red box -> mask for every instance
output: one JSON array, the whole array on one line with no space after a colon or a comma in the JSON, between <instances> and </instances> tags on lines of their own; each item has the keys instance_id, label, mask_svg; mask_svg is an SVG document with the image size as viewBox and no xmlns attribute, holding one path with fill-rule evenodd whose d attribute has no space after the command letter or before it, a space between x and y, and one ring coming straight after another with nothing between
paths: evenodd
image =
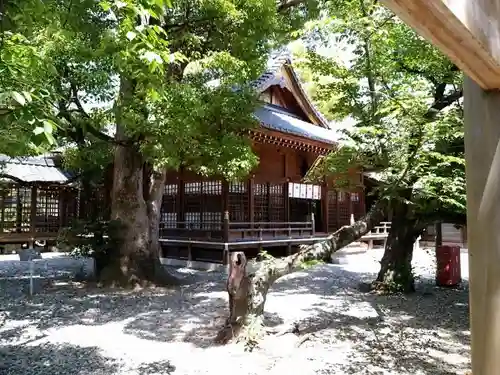
<instances>
[{"instance_id":1,"label":"red box","mask_svg":"<svg viewBox=\"0 0 500 375\"><path fill-rule=\"evenodd\" d=\"M450 287L457 286L461 281L461 271L460 250L460 246L445 245L436 247L436 285Z\"/></svg>"}]
</instances>

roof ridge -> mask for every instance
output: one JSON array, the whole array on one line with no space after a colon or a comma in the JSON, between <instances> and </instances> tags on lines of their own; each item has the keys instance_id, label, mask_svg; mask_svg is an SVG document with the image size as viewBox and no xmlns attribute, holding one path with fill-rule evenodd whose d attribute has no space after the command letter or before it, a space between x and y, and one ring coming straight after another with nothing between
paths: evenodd
<instances>
[{"instance_id":1,"label":"roof ridge","mask_svg":"<svg viewBox=\"0 0 500 375\"><path fill-rule=\"evenodd\" d=\"M283 66L289 66L291 72L298 85L300 91L305 100L319 120L324 124L326 128L331 129L329 122L323 114L322 114L309 97L293 66L292 53L288 47L279 49L271 53L268 62L266 71L257 79L250 83L250 86L259 92L263 92L271 85L280 83L277 78L276 75Z\"/></svg>"}]
</instances>

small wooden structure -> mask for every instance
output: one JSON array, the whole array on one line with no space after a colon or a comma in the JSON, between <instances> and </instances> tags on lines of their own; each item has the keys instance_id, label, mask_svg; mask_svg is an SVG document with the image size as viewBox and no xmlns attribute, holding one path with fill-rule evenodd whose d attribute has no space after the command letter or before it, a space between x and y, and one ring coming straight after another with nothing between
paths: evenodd
<instances>
[{"instance_id":1,"label":"small wooden structure","mask_svg":"<svg viewBox=\"0 0 500 375\"><path fill-rule=\"evenodd\" d=\"M314 183L306 183L305 179L327 154L338 146L339 135L311 103L299 81L287 55L281 55L272 60L268 71L252 84L264 104L256 110L255 115L262 126L250 133L254 150L260 159L260 164L246 181L230 182L217 178L205 179L187 172L171 172L167 175L160 230L160 238L165 257L216 262L224 262L226 253L234 249L245 250L249 256L255 255L259 248L275 248L268 250L277 254L290 252L294 245L313 242L326 237L327 233L349 224L352 216L358 218L365 214L362 174L354 170L349 177L355 187L352 191L339 191L334 188L332 179Z\"/></svg>"},{"instance_id":2,"label":"small wooden structure","mask_svg":"<svg viewBox=\"0 0 500 375\"><path fill-rule=\"evenodd\" d=\"M78 190L69 184L71 176L57 167L53 156L49 156L14 158L0 155L0 244L27 244L32 247L39 241L55 241L61 228L67 226L72 218L76 217L78 197Z\"/></svg>"},{"instance_id":3,"label":"small wooden structure","mask_svg":"<svg viewBox=\"0 0 500 375\"><path fill-rule=\"evenodd\" d=\"M363 236L360 240L360 242L368 242L368 250L373 249L375 241L379 242L383 242L384 248L390 231L391 226L391 222L381 222L380 225L376 226L369 232Z\"/></svg>"}]
</instances>

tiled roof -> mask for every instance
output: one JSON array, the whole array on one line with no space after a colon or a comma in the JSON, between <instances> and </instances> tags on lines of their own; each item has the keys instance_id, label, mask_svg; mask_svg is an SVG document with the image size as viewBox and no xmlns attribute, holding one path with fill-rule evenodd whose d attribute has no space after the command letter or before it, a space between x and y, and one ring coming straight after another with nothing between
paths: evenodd
<instances>
[{"instance_id":1,"label":"tiled roof","mask_svg":"<svg viewBox=\"0 0 500 375\"><path fill-rule=\"evenodd\" d=\"M20 180L24 182L41 182L66 183L72 176L71 174L57 167L54 161L53 156L49 155L45 155L32 157L18 157L14 158L4 155L0 155L0 173L7 177L9 176L16 180Z\"/></svg>"},{"instance_id":2,"label":"tiled roof","mask_svg":"<svg viewBox=\"0 0 500 375\"><path fill-rule=\"evenodd\" d=\"M251 86L255 88L259 92L264 92L269 86L280 84L280 78L277 76L281 68L286 65L291 66L292 62L291 52L287 49L279 51L272 55L268 62L267 70L256 80L251 83ZM318 117L325 127L330 128L328 120L323 116L310 100L301 83L300 82L299 78L293 69L290 70L294 78L298 83L299 89L302 95L316 116Z\"/></svg>"},{"instance_id":3,"label":"tiled roof","mask_svg":"<svg viewBox=\"0 0 500 375\"><path fill-rule=\"evenodd\" d=\"M255 115L265 128L295 135L331 144L336 144L340 139L341 134L335 130L323 128L309 123L302 120L293 114L286 111L276 106L270 105L265 105L255 110Z\"/></svg>"}]
</instances>

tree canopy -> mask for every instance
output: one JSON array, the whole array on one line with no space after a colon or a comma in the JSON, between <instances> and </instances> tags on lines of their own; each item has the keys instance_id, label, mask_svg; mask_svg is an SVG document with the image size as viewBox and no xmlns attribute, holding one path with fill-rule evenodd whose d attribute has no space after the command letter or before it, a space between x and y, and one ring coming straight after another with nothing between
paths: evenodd
<instances>
[{"instance_id":1,"label":"tree canopy","mask_svg":"<svg viewBox=\"0 0 500 375\"><path fill-rule=\"evenodd\" d=\"M403 197L431 222L444 216L463 215L465 211L465 176L463 138L462 79L459 71L448 59L380 4L366 1L329 1L327 16L311 26L305 47L297 51L298 65L304 75L314 82L310 87L310 92L321 107L334 122L350 116L356 125L345 133L349 141L339 152L330 154L327 166L329 172L340 173L355 162L361 163L380 183L379 191L392 199ZM318 52L326 46L335 53L328 55Z\"/></svg>"},{"instance_id":2,"label":"tree canopy","mask_svg":"<svg viewBox=\"0 0 500 375\"><path fill-rule=\"evenodd\" d=\"M203 174L218 173L230 178L246 174L257 162L243 133L255 123L252 113L257 101L246 85L261 72L271 49L282 44L311 17L318 13L314 2L279 2L263 0L241 1L174 1L158 0L140 1L52 0L43 2L12 0L6 3L2 20L1 80L0 85L1 131L5 136L1 152L9 154L23 154L43 151L55 145L75 145L88 156L102 154L88 150L93 147L103 150L103 141L110 147L122 142L139 147L143 156L154 165L178 168L181 162ZM123 131L126 141L117 141L113 135L117 126Z\"/></svg>"}]
</instances>

